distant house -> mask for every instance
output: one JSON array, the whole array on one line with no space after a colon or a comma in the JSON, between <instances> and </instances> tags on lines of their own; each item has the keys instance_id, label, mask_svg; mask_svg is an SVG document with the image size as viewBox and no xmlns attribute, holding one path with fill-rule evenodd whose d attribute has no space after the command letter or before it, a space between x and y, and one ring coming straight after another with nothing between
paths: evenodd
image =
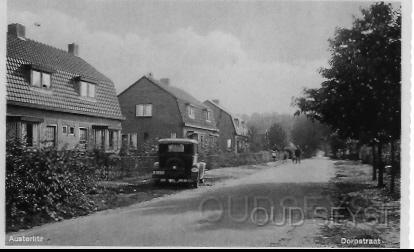
<instances>
[{"instance_id":1,"label":"distant house","mask_svg":"<svg viewBox=\"0 0 414 252\"><path fill-rule=\"evenodd\" d=\"M85 149L102 148L106 150L115 151L119 149L120 145L121 122L123 118L114 86L111 80L106 77L78 56L78 45L69 43L67 52L25 37L25 26L18 24L10 24L8 27L7 42L7 113L6 126L8 139L15 138L22 139L29 147L52 146L59 148L73 148L77 146Z\"/></svg>"},{"instance_id":2,"label":"distant house","mask_svg":"<svg viewBox=\"0 0 414 252\"><path fill-rule=\"evenodd\" d=\"M127 142L134 147L140 148L147 143L154 143L157 139L164 138L190 138L198 140L200 145L204 150L215 145L219 133L214 120L211 109L204 105L192 96L183 90L169 84L169 79L156 80L150 76L144 76L137 81L121 93L118 96L122 112L126 119L122 124L124 134Z\"/></svg>"},{"instance_id":3,"label":"distant house","mask_svg":"<svg viewBox=\"0 0 414 252\"><path fill-rule=\"evenodd\" d=\"M237 153L241 152L245 152L248 148L248 131L246 123L241 119L236 117L231 113L220 105L218 100L208 100L203 103L210 108L213 112L214 117L218 128L220 132L219 141L219 145L222 150L233 151Z\"/></svg>"}]
</instances>

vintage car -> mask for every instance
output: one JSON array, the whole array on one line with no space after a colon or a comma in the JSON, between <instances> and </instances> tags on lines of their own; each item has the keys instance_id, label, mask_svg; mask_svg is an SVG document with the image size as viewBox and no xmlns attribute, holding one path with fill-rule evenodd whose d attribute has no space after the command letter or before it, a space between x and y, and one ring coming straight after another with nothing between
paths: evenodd
<instances>
[{"instance_id":1,"label":"vintage car","mask_svg":"<svg viewBox=\"0 0 414 252\"><path fill-rule=\"evenodd\" d=\"M204 182L206 163L198 161L198 144L197 140L176 138L172 138L170 139L163 139L159 140L158 157L158 162L154 163L153 177L154 183L159 184L171 182L183 182L198 188L200 183Z\"/></svg>"}]
</instances>

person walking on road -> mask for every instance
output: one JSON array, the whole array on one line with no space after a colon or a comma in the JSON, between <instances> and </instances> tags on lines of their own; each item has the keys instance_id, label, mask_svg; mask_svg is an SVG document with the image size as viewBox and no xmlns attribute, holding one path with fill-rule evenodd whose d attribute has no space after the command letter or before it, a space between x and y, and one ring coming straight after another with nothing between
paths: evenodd
<instances>
[{"instance_id":1,"label":"person walking on road","mask_svg":"<svg viewBox=\"0 0 414 252\"><path fill-rule=\"evenodd\" d=\"M296 162L297 163L301 163L301 150L299 144L296 148L295 152Z\"/></svg>"}]
</instances>

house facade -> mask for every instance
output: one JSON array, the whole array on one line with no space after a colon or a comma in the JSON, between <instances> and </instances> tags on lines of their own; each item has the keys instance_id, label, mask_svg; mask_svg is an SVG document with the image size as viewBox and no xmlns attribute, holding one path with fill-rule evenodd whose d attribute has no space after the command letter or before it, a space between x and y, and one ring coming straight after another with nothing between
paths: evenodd
<instances>
[{"instance_id":1,"label":"house facade","mask_svg":"<svg viewBox=\"0 0 414 252\"><path fill-rule=\"evenodd\" d=\"M30 147L54 146L59 149L66 148L70 149L75 147L89 150L99 148L108 151L118 151L121 144L121 122L123 118L113 82L77 55L80 47L74 43L68 45L68 51L63 50L26 38L25 33L25 27L19 24L10 24L8 28L7 41L7 116L6 121L7 139L15 138L23 140Z\"/></svg>"},{"instance_id":2,"label":"house facade","mask_svg":"<svg viewBox=\"0 0 414 252\"><path fill-rule=\"evenodd\" d=\"M231 113L220 105L218 100L208 100L203 103L207 106L212 110L217 126L220 132L219 140L218 140L221 151L232 151L236 153L239 153L247 151L249 147L248 138L248 131L246 123L242 120Z\"/></svg>"},{"instance_id":3,"label":"house facade","mask_svg":"<svg viewBox=\"0 0 414 252\"><path fill-rule=\"evenodd\" d=\"M189 138L198 140L201 149L206 150L215 146L219 131L216 127L213 115L211 110L192 96L183 90L173 86L171 86L168 79L157 80L150 76L144 76L137 81L121 93L118 96L122 112L126 119L122 124L124 139L131 146L139 149L146 144L151 143L155 144L158 139L165 138Z\"/></svg>"}]
</instances>

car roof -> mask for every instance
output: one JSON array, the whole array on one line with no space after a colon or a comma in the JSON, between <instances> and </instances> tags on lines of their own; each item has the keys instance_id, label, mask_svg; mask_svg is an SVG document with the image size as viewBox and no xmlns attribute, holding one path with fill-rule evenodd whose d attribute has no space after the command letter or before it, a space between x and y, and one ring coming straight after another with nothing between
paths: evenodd
<instances>
[{"instance_id":1,"label":"car roof","mask_svg":"<svg viewBox=\"0 0 414 252\"><path fill-rule=\"evenodd\" d=\"M175 143L188 144L192 143L193 144L198 144L198 141L193 139L179 138L168 138L164 139L160 139L158 142L161 144Z\"/></svg>"}]
</instances>

